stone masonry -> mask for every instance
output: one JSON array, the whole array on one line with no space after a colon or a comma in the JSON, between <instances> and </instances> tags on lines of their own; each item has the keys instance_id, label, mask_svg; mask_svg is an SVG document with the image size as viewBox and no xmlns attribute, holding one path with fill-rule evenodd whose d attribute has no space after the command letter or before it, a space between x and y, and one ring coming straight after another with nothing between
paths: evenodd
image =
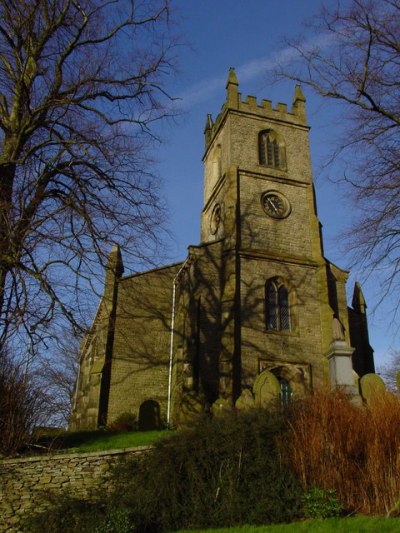
<instances>
[{"instance_id":1,"label":"stone masonry","mask_svg":"<svg viewBox=\"0 0 400 533\"><path fill-rule=\"evenodd\" d=\"M229 71L226 100L217 118L207 115L205 130L204 177L204 203L201 215L200 244L188 246L188 256L184 262L124 277L122 259L118 246L113 249L107 266L104 293L91 330L82 343L80 370L71 428L91 429L111 422L125 411L137 415L140 426L155 427L165 420L170 425L179 425L186 416L222 406L231 410L240 399L239 405L260 404L258 383L279 383L282 400L294 399L317 389L347 386L357 395L357 377L374 371L373 352L369 344L365 300L359 284L355 286L352 307L347 304L346 284L349 273L331 262L324 255L321 223L318 219L311 163L305 98L299 85L295 88L292 107L279 103L275 106L268 100L259 101L253 96L241 97L234 68ZM332 330L334 322L343 330L344 351L336 352ZM341 372L331 375L341 360ZM267 371L275 378L258 378Z\"/></svg>"},{"instance_id":2,"label":"stone masonry","mask_svg":"<svg viewBox=\"0 0 400 533\"><path fill-rule=\"evenodd\" d=\"M7 459L0 461L0 532L10 532L19 530L18 525L21 519L32 513L40 513L52 506L52 497L63 495L93 501L100 489L104 492L110 490L111 486L109 477L111 468L122 460L139 458L141 454L148 452L149 446L128 449L91 453L57 454L29 458Z\"/></svg>"}]
</instances>

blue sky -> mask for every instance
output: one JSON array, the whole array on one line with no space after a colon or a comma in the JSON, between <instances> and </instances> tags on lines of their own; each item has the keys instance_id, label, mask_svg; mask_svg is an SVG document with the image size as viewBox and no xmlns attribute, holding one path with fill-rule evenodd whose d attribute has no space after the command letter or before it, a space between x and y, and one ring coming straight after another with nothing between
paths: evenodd
<instances>
[{"instance_id":1,"label":"blue sky","mask_svg":"<svg viewBox=\"0 0 400 533\"><path fill-rule=\"evenodd\" d=\"M292 103L294 84L285 82L271 83L271 70L275 61L290 61L291 54L284 41L284 37L293 37L302 32L302 22L318 12L323 2L315 0L172 0L171 5L177 26L176 30L186 44L177 49L178 74L170 81L168 89L171 94L180 98L179 105L183 112L176 122L162 125L163 144L157 149L157 172L163 177L163 189L170 213L169 222L173 237L169 249L169 259L173 261L185 259L188 244L198 244L200 235L200 218L203 196L203 173L202 158L204 146L203 131L207 112L217 115L225 99L225 87L229 66L235 67L243 97L249 94L277 102ZM350 199L339 186L332 183L324 166L332 148L338 120L337 112L329 102L322 102L313 94L304 89L307 100L307 115L311 127L310 138L319 217L323 225L325 256L343 268L349 267L349 260L342 251L341 233L350 223L354 210ZM375 350L376 364L382 364L390 349L396 347L395 328L387 320L388 308L382 305L372 314L379 292L379 282L372 278L363 285L369 309L370 341ZM350 298L355 279L362 278L362 273L353 271L348 284ZM307 37L324 42L328 36L309 33ZM329 173L334 176L340 173L339 167L331 167ZM334 5L336 0L328 0L326 4Z\"/></svg>"}]
</instances>

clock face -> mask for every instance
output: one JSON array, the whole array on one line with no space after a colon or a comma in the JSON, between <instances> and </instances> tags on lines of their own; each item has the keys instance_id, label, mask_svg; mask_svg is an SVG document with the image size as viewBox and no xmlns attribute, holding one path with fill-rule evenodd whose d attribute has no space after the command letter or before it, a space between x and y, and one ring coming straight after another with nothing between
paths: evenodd
<instances>
[{"instance_id":1,"label":"clock face","mask_svg":"<svg viewBox=\"0 0 400 533\"><path fill-rule=\"evenodd\" d=\"M288 200L281 194L276 191L268 191L263 194L261 198L261 202L264 210L268 215L274 218L283 218L287 217L290 213L291 208Z\"/></svg>"}]
</instances>

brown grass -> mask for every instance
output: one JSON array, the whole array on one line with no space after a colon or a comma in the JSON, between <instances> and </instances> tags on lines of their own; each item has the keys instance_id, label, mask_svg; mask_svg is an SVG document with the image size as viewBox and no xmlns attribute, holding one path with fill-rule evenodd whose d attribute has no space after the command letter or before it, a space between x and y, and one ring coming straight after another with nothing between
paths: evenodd
<instances>
[{"instance_id":1,"label":"brown grass","mask_svg":"<svg viewBox=\"0 0 400 533\"><path fill-rule=\"evenodd\" d=\"M326 489L335 489L341 502L349 512L358 512L368 514L395 514L398 510L400 495L400 400L388 392L384 397L375 400L372 406L359 406L352 404L344 394L336 393L318 393L292 406L288 414L289 433L281 444L282 455L287 458L305 488L316 486Z\"/></svg>"}]
</instances>

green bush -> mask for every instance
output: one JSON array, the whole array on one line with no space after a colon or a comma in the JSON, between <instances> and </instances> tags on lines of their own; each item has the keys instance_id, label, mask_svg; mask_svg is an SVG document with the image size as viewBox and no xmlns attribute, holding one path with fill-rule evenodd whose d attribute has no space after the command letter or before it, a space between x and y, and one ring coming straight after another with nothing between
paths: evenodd
<instances>
[{"instance_id":1,"label":"green bush","mask_svg":"<svg viewBox=\"0 0 400 533\"><path fill-rule=\"evenodd\" d=\"M134 533L139 531L136 527L134 517L130 509L122 508L117 508L117 509L109 511L104 519L98 525L94 525L93 529L93 533Z\"/></svg>"},{"instance_id":2,"label":"green bush","mask_svg":"<svg viewBox=\"0 0 400 533\"><path fill-rule=\"evenodd\" d=\"M117 417L109 426L108 429L112 431L132 431L138 429L138 421L136 415L130 412L124 412Z\"/></svg>"},{"instance_id":3,"label":"green bush","mask_svg":"<svg viewBox=\"0 0 400 533\"><path fill-rule=\"evenodd\" d=\"M300 515L302 491L295 477L281 463L275 442L276 436L282 429L281 421L275 417L259 411L248 414L234 415L202 422L198 426L156 444L155 449L139 463L129 462L116 471L116 504L132 509L139 532L170 531L180 529L231 526L243 524L265 524L291 521Z\"/></svg>"},{"instance_id":4,"label":"green bush","mask_svg":"<svg viewBox=\"0 0 400 533\"><path fill-rule=\"evenodd\" d=\"M56 532L65 533L112 533L134 533L139 531L135 526L135 521L130 509L119 507L112 509L106 507L105 502L96 503L83 501L62 496L57 500L53 500L54 507L42 513L32 516L24 521L22 525L22 530L31 533L52 533Z\"/></svg>"},{"instance_id":5,"label":"green bush","mask_svg":"<svg viewBox=\"0 0 400 533\"><path fill-rule=\"evenodd\" d=\"M321 518L323 519L337 517L342 515L344 510L343 507L337 497L336 491L332 489L325 490L318 487L314 487L303 494L303 510L305 518Z\"/></svg>"},{"instance_id":6,"label":"green bush","mask_svg":"<svg viewBox=\"0 0 400 533\"><path fill-rule=\"evenodd\" d=\"M51 502L54 506L45 512L26 518L22 525L22 531L26 531L32 533L38 532L49 533L57 532L70 533L75 533L78 531L81 533L94 533L94 528L97 524L101 524L105 521L106 512L105 507L100 504L96 504L61 496Z\"/></svg>"},{"instance_id":7,"label":"green bush","mask_svg":"<svg viewBox=\"0 0 400 533\"><path fill-rule=\"evenodd\" d=\"M302 490L296 478L282 463L276 443L277 438L284 430L281 419L264 411L256 411L247 414L231 415L211 420L203 420L196 426L156 443L153 451L141 457L140 461L128 461L113 470L114 493L106 496L98 494L99 502L95 504L72 500L59 499L56 507L32 520L25 531L59 532L108 533L152 533L182 529L237 526L247 524L266 524L292 521L301 516Z\"/></svg>"}]
</instances>

